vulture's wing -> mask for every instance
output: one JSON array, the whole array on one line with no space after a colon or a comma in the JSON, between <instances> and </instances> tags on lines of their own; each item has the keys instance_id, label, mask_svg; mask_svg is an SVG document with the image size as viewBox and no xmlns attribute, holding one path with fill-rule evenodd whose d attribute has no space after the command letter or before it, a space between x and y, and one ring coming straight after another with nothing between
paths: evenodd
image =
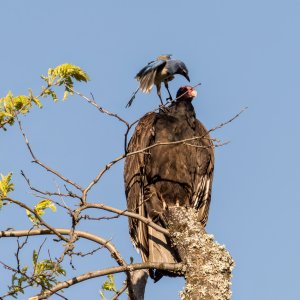
<instances>
[{"instance_id":1,"label":"vulture's wing","mask_svg":"<svg viewBox=\"0 0 300 300\"><path fill-rule=\"evenodd\" d=\"M151 142L154 143L168 142L172 143L187 140L183 143L179 143L157 146L149 150L151 155L146 158L146 170L148 186L145 189L146 194L151 195L150 201L146 203L148 216L163 227L168 222L164 218L164 211L166 207L179 206L193 207L199 211L199 221L205 226L207 221L211 194L214 160L214 151L213 144L207 130L195 117L193 106L184 103L180 103L173 106L168 113L157 115L155 125L155 134Z\"/></svg>"},{"instance_id":2,"label":"vulture's wing","mask_svg":"<svg viewBox=\"0 0 300 300\"><path fill-rule=\"evenodd\" d=\"M128 156L125 161L124 171L125 189L127 200L127 206L129 211L134 212L142 216L146 216L144 195L145 175L144 171L145 165L145 151L140 153ZM149 113L140 120L128 145L128 153L143 149L150 145L153 134L153 126L156 117L156 113ZM131 237L134 244L140 251L143 259L148 257L148 241L147 226L143 223L137 220L138 219L129 218L129 228Z\"/></svg>"},{"instance_id":3,"label":"vulture's wing","mask_svg":"<svg viewBox=\"0 0 300 300\"><path fill-rule=\"evenodd\" d=\"M213 177L214 165L214 146L211 140L207 130L199 120L195 120L195 136L203 137L199 140L196 140L195 144L196 144L197 153L196 157L197 171L195 177L195 184L193 188L193 194L192 203L194 208L198 210L199 221L205 226L207 222L208 218L209 209L211 198L211 194Z\"/></svg>"}]
</instances>

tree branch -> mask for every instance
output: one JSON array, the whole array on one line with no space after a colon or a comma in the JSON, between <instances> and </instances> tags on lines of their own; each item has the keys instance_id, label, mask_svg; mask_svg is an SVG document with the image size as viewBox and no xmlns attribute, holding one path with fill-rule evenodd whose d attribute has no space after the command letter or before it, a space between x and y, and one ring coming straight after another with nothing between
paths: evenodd
<instances>
[{"instance_id":1,"label":"tree branch","mask_svg":"<svg viewBox=\"0 0 300 300\"><path fill-rule=\"evenodd\" d=\"M68 239L64 238L62 234L55 228L50 225L43 220L34 210L22 202L15 200L11 198L5 197L7 198L3 198L3 200L11 202L29 211L30 212L37 218L41 225L45 226L51 233L56 235L57 236L62 240L66 242L68 242Z\"/></svg>"},{"instance_id":2,"label":"tree branch","mask_svg":"<svg viewBox=\"0 0 300 300\"><path fill-rule=\"evenodd\" d=\"M119 116L118 114L114 113L111 112L105 109L99 105L95 102L94 98L92 99L91 99L79 92L70 87L68 87L70 91L71 91L75 94L76 94L87 101L87 102L95 107L102 113L106 114L115 118L116 118L123 123L128 127L130 126L129 123ZM93 95L92 96L93 98Z\"/></svg>"},{"instance_id":3,"label":"tree branch","mask_svg":"<svg viewBox=\"0 0 300 300\"><path fill-rule=\"evenodd\" d=\"M62 235L66 235L83 238L97 243L101 245L107 249L111 253L111 257L121 266L125 267L124 271L126 272L127 276L127 282L128 286L129 294L133 294L131 282L130 271L126 269L127 265L126 261L124 260L119 252L112 243L98 236L91 234L87 232L77 230L60 228L55 228L55 233L57 236L57 232L60 236ZM0 231L0 237L13 237L28 236L45 235L49 235L54 234L54 229L36 229L34 230L22 230L4 231ZM55 290L52 294L57 292Z\"/></svg>"},{"instance_id":4,"label":"tree branch","mask_svg":"<svg viewBox=\"0 0 300 300\"><path fill-rule=\"evenodd\" d=\"M166 229L158 225L149 219L141 216L141 215L125 210L122 210L112 207L103 204L91 203L86 203L86 204L77 210L82 211L86 209L93 208L100 209L116 213L119 215L123 215L129 217L137 219L144 223L160 232L166 234L164 235L170 236L169 231Z\"/></svg>"},{"instance_id":5,"label":"tree branch","mask_svg":"<svg viewBox=\"0 0 300 300\"><path fill-rule=\"evenodd\" d=\"M170 270L176 272L180 272L184 271L183 265L179 263L153 263L147 262L149 263L141 263L109 268L85 273L81 275L74 277L73 278L60 283L46 291L42 294L36 296L35 300L47 299L48 297L62 289L67 288L75 284L77 284L83 281L94 278L99 277L110 274L114 274L124 272L131 272L135 270L147 269L151 269Z\"/></svg>"},{"instance_id":6,"label":"tree branch","mask_svg":"<svg viewBox=\"0 0 300 300\"><path fill-rule=\"evenodd\" d=\"M87 232L76 230L75 229L74 234L78 237L83 238L92 241L101 245L107 249L111 254L111 255L116 261L119 265L127 265L125 261L112 243L107 240L100 237ZM53 229L34 229L30 230L18 230L0 231L0 237L16 237L27 236L48 235L52 235L54 234ZM61 235L70 235L72 232L72 230L63 228L55 228L55 231Z\"/></svg>"},{"instance_id":7,"label":"tree branch","mask_svg":"<svg viewBox=\"0 0 300 300\"><path fill-rule=\"evenodd\" d=\"M33 160L33 162L39 165L43 168L49 172L50 172L58 177L64 181L72 185L78 189L78 190L83 191L83 190L78 184L64 176L59 173L46 165L38 159L37 158L34 153L31 147L27 137L22 127L21 121L19 119L17 115L16 118L16 119L18 123L19 127L25 141L27 147Z\"/></svg>"}]
</instances>

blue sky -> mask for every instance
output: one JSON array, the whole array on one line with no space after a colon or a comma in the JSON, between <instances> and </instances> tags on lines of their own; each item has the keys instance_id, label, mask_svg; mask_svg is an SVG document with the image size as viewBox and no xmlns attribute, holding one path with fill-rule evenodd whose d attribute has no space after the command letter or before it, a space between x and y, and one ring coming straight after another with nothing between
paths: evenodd
<instances>
[{"instance_id":1,"label":"blue sky","mask_svg":"<svg viewBox=\"0 0 300 300\"><path fill-rule=\"evenodd\" d=\"M265 300L294 299L298 296L300 242L298 230L300 225L299 182L299 154L300 46L299 34L300 22L300 1L277 1L200 0L188 1L94 1L11 1L0 2L0 31L1 35L0 62L1 77L0 84L1 98L11 89L15 95L27 93L29 87L38 93L42 82L39 76L46 73L48 68L67 62L80 66L91 76L89 84L77 84L76 88L86 94L92 92L97 102L106 108L119 114L132 122L159 104L155 92L149 95L139 94L132 108L125 109L126 103L137 86L134 76L146 63L162 53L169 53L185 62L189 70L192 85L201 82L194 105L198 117L209 129L227 120L247 105L248 110L232 123L214 133L215 137L232 142L228 145L217 149L212 202L207 230L229 249L236 262L232 287L234 300L261 299ZM83 185L87 184L107 162L122 154L124 127L118 122L98 112L79 98L74 97L63 103L52 104L50 100L44 100L44 110L35 109L21 120L34 150L40 159ZM19 174L23 169L35 185L51 190L61 183L53 176L33 165L16 126L0 134L0 173L13 171L16 190L13 197L31 203L35 201ZM128 261L131 255L139 259L129 240L126 218L110 221L90 222L81 228L112 240ZM123 162L114 166L92 193L90 201L108 204L120 208L125 208L125 201L122 176ZM164 278L158 284L148 283L145 299L175 299L183 284L183 280ZM98 291L104 279L99 278L64 291L66 296L70 299L100 299ZM1 230L9 227L20 229L30 226L23 211L7 207L0 211ZM112 261L102 252L81 263L77 259L77 270L66 277L112 265ZM1 250L0 260L10 262L16 242L8 239L0 241ZM70 225L58 211L54 217L49 216L49 222L59 222L59 227ZM172 94L187 81L182 77L170 82ZM34 237L23 255L29 259L33 248L40 244ZM0 291L2 295L7 282L0 282ZM45 248L50 247L52 240L48 238ZM1 279L5 271L0 269Z\"/></svg>"}]
</instances>

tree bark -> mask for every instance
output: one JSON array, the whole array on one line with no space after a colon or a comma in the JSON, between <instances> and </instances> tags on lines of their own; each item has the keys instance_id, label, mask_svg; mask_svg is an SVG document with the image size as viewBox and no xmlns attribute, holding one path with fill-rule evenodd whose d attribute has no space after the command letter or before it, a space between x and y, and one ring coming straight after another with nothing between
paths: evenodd
<instances>
[{"instance_id":1,"label":"tree bark","mask_svg":"<svg viewBox=\"0 0 300 300\"><path fill-rule=\"evenodd\" d=\"M148 272L145 270L136 270L131 273L131 283L133 292L133 296L132 294L128 296L128 300L144 300L144 297L145 289L148 277Z\"/></svg>"},{"instance_id":2,"label":"tree bark","mask_svg":"<svg viewBox=\"0 0 300 300\"><path fill-rule=\"evenodd\" d=\"M193 208L173 207L167 210L165 219L169 220L168 227L175 247L177 248L183 264L186 266L184 273L186 284L184 289L180 294L181 299L188 300L229 300L231 297L231 275L234 265L234 261L224 246L217 243L212 235L208 234L197 219L197 213Z\"/></svg>"}]
</instances>

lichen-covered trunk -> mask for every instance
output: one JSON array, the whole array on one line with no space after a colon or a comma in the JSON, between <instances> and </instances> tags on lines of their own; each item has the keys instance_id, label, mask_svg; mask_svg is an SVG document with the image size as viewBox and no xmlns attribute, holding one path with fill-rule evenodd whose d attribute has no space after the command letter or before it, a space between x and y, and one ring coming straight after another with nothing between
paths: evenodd
<instances>
[{"instance_id":1,"label":"lichen-covered trunk","mask_svg":"<svg viewBox=\"0 0 300 300\"><path fill-rule=\"evenodd\" d=\"M188 300L227 300L231 298L231 292L230 288L231 284L231 274L234 264L234 262L229 253L224 246L217 243L214 239L212 235L207 234L197 219L197 213L193 208L176 207L172 207L165 212L169 230L174 244L177 249L185 267L184 274L186 280L186 284L184 290L180 294L181 299Z\"/></svg>"}]
</instances>

